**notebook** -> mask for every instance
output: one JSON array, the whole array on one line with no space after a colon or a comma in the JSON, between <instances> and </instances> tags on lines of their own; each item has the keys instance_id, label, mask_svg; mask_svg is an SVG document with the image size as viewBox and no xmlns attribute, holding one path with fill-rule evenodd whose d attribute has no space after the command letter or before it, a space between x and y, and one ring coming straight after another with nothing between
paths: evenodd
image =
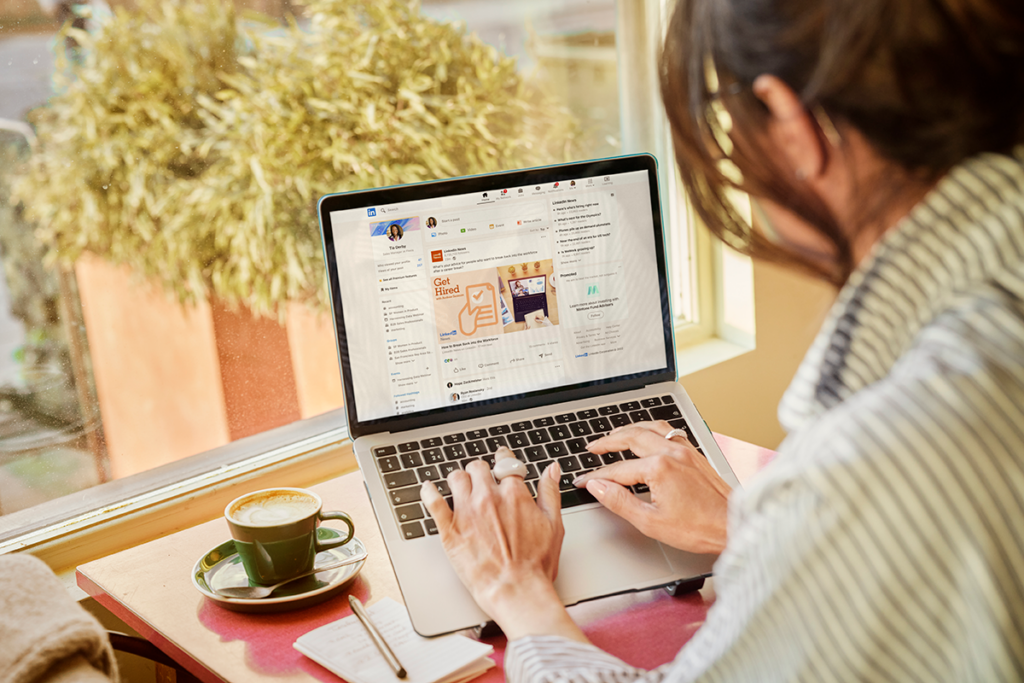
<instances>
[{"instance_id":1,"label":"notebook","mask_svg":"<svg viewBox=\"0 0 1024 683\"><path fill-rule=\"evenodd\" d=\"M364 626L352 615L304 634L292 645L295 649L351 683L381 683L389 681L408 683L460 683L477 677L495 665L488 656L494 651L492 646L458 635L449 635L434 639L423 638L414 632L405 609L391 598L385 598L367 608L369 617L408 674L405 679L399 679L370 638Z\"/></svg>"},{"instance_id":2,"label":"notebook","mask_svg":"<svg viewBox=\"0 0 1024 683\"><path fill-rule=\"evenodd\" d=\"M556 587L565 604L708 576L715 557L683 553L646 538L570 483L577 475L634 455L630 451L594 456L585 445L616 427L644 420L661 420L683 430L731 487L739 485L701 417L676 379L673 332L656 162L647 154L323 196L319 213L349 429L360 468L414 628L428 637L473 626L488 620L455 576L440 545L436 526L418 498L422 481L434 481L452 506L445 476L479 457L491 463L498 446L509 446L528 466L526 485L535 496L538 475L553 459L560 463L565 536ZM642 485L634 494L649 497Z\"/></svg>"}]
</instances>

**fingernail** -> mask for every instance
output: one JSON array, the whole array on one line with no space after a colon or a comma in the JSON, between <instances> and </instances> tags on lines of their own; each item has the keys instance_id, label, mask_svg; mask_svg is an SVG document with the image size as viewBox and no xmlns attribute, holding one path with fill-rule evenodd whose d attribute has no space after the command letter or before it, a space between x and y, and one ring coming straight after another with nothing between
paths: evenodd
<instances>
[{"instance_id":1,"label":"fingernail","mask_svg":"<svg viewBox=\"0 0 1024 683\"><path fill-rule=\"evenodd\" d=\"M586 481L585 476L577 476L573 481L573 486L578 487Z\"/></svg>"},{"instance_id":2,"label":"fingernail","mask_svg":"<svg viewBox=\"0 0 1024 683\"><path fill-rule=\"evenodd\" d=\"M587 490L594 495L599 498L603 497L607 489L607 484L600 480L591 480L587 482Z\"/></svg>"},{"instance_id":3,"label":"fingernail","mask_svg":"<svg viewBox=\"0 0 1024 683\"><path fill-rule=\"evenodd\" d=\"M559 480L561 476L561 468L558 462L554 462L547 468L546 472L551 480Z\"/></svg>"}]
</instances>

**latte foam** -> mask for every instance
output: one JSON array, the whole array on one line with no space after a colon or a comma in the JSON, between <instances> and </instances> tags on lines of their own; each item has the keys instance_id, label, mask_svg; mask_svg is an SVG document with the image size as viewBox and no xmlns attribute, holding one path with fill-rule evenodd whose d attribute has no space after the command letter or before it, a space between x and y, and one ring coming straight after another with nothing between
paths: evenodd
<instances>
[{"instance_id":1,"label":"latte foam","mask_svg":"<svg viewBox=\"0 0 1024 683\"><path fill-rule=\"evenodd\" d=\"M299 494L288 492L277 492L244 500L232 510L231 516L236 522L247 525L269 526L290 523L305 518L317 511L319 504L315 499Z\"/></svg>"}]
</instances>

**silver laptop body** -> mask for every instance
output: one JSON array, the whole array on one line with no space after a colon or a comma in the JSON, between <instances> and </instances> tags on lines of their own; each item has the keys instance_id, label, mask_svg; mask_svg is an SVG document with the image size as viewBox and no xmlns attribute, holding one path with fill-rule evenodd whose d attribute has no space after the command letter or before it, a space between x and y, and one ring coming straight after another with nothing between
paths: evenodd
<instances>
[{"instance_id":1,"label":"silver laptop body","mask_svg":"<svg viewBox=\"0 0 1024 683\"><path fill-rule=\"evenodd\" d=\"M451 500L443 477L475 458L491 459L499 445L507 445L530 466L527 485L534 494L536 477L553 459L562 463L564 538L556 587L565 604L708 576L715 557L682 552L648 539L570 484L578 474L633 455L628 452L594 456L584 446L614 427L645 419L664 419L685 430L731 487L739 484L696 409L677 381L656 164L652 156L640 155L324 196L319 202L319 215L350 430L357 459L414 628L429 637L488 622L451 569L431 520L419 500L421 481L434 481ZM640 485L635 495L649 496Z\"/></svg>"}]
</instances>

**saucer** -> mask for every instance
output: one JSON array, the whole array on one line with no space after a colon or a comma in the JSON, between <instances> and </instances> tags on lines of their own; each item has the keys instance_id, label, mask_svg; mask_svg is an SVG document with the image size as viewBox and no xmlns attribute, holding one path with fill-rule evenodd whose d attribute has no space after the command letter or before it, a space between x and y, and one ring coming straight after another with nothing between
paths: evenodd
<instances>
[{"instance_id":1,"label":"saucer","mask_svg":"<svg viewBox=\"0 0 1024 683\"><path fill-rule=\"evenodd\" d=\"M277 589L270 597L259 599L242 599L225 597L213 591L217 588L252 586L236 551L233 539L229 540L212 549L199 559L192 571L192 584L207 598L232 611L256 613L273 613L305 608L330 599L343 589L357 576L366 560L298 579ZM343 546L318 553L315 560L317 565L324 565L351 557L365 551L365 547L358 538L354 538ZM319 540L324 541L342 536L338 531L327 527L318 527L317 532Z\"/></svg>"}]
</instances>

